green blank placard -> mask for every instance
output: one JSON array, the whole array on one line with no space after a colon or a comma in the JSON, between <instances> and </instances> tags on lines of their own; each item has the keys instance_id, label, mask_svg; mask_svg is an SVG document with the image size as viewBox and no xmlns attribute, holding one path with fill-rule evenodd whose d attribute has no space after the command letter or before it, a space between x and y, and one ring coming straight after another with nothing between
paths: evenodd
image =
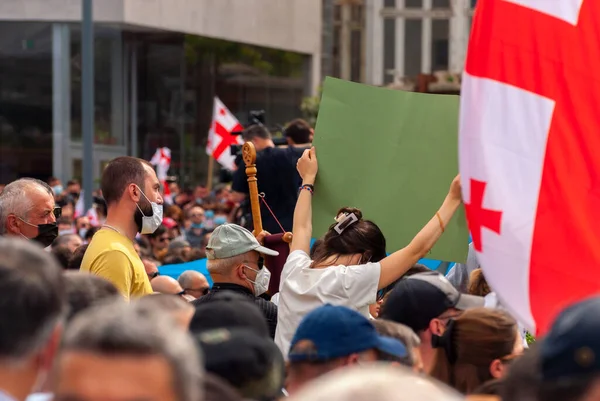
<instances>
[{"instance_id":1,"label":"green blank placard","mask_svg":"<svg viewBox=\"0 0 600 401\"><path fill-rule=\"evenodd\" d=\"M364 217L379 225L387 239L388 252L393 252L407 245L436 212L447 194L451 182L458 171L458 154L457 150L459 103L459 96L424 94L379 88L329 78L325 80L315 133L315 139L319 168L313 204L313 237L321 237L334 221L335 213L343 206L360 207ZM462 206L447 226L446 230L427 258L453 262L465 262L468 249L468 230Z\"/></svg>"}]
</instances>

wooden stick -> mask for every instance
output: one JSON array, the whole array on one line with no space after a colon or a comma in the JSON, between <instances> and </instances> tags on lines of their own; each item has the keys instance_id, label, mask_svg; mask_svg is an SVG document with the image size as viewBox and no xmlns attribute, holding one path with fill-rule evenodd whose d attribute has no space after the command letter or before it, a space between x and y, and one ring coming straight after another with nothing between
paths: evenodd
<instances>
[{"instance_id":1,"label":"wooden stick","mask_svg":"<svg viewBox=\"0 0 600 401\"><path fill-rule=\"evenodd\" d=\"M209 156L208 169L207 187L208 191L212 191L213 182L214 168L214 158L211 156Z\"/></svg>"},{"instance_id":2,"label":"wooden stick","mask_svg":"<svg viewBox=\"0 0 600 401\"><path fill-rule=\"evenodd\" d=\"M253 232L254 236L258 236L263 231L261 215L257 180L256 176L257 172L256 165L256 150L254 144L251 142L247 142L243 145L242 152L243 159L246 166L245 172L248 177L249 195L250 199L254 230Z\"/></svg>"}]
</instances>

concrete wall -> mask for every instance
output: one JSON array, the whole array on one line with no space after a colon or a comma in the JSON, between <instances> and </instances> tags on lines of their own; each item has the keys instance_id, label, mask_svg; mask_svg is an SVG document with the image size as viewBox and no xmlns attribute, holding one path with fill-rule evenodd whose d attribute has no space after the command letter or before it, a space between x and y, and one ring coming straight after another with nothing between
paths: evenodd
<instances>
[{"instance_id":1,"label":"concrete wall","mask_svg":"<svg viewBox=\"0 0 600 401\"><path fill-rule=\"evenodd\" d=\"M313 56L313 71L318 71L321 47L321 31L322 19L321 0L94 0L94 19L99 22L124 24L163 30L174 31L298 52ZM0 20L27 21L79 21L81 17L81 0L0 0Z\"/></svg>"}]
</instances>

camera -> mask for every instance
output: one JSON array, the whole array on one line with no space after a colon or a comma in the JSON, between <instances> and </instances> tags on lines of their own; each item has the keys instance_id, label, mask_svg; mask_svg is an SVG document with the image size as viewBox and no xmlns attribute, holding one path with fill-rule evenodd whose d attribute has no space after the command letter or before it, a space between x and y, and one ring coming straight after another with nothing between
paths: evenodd
<instances>
[{"instance_id":1,"label":"camera","mask_svg":"<svg viewBox=\"0 0 600 401\"><path fill-rule=\"evenodd\" d=\"M248 125L246 126L253 125L266 125L265 114L266 114L265 110L251 110L249 112Z\"/></svg>"},{"instance_id":2,"label":"camera","mask_svg":"<svg viewBox=\"0 0 600 401\"><path fill-rule=\"evenodd\" d=\"M264 126L266 125L265 110L250 110L248 113L247 123L243 125L244 129L245 129L253 125L259 125ZM230 153L236 157L241 155L242 149L242 145L234 144L230 146ZM230 135L237 136L242 135L244 131L233 131Z\"/></svg>"}]
</instances>

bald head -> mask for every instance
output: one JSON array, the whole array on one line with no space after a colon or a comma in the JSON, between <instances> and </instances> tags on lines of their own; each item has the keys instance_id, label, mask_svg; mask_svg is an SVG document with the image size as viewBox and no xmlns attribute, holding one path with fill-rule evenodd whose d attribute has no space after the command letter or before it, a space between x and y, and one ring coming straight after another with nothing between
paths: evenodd
<instances>
[{"instance_id":1,"label":"bald head","mask_svg":"<svg viewBox=\"0 0 600 401\"><path fill-rule=\"evenodd\" d=\"M52 212L55 205L53 192L49 185L39 180L31 178L23 178L12 182L6 186L0 195L0 234L18 235L23 231L19 229L24 220L29 222L35 225L40 224L45 224L56 221Z\"/></svg>"},{"instance_id":2,"label":"bald head","mask_svg":"<svg viewBox=\"0 0 600 401\"><path fill-rule=\"evenodd\" d=\"M143 266L144 264L145 271L149 278L151 280L159 275L159 271L157 265L157 263L153 260L146 258L142 258Z\"/></svg>"},{"instance_id":3,"label":"bald head","mask_svg":"<svg viewBox=\"0 0 600 401\"><path fill-rule=\"evenodd\" d=\"M151 280L151 284L153 291L158 293L172 295L176 295L182 292L183 290L181 286L178 281L168 276L158 276Z\"/></svg>"},{"instance_id":4,"label":"bald head","mask_svg":"<svg viewBox=\"0 0 600 401\"><path fill-rule=\"evenodd\" d=\"M465 399L453 390L439 382L435 382L426 377L416 374L405 368L374 364L372 365L355 367L338 370L320 377L294 395L289 399L295 401L357 401L369 399L384 401L410 401L414 400L429 401L459 401ZM403 391L398 391L399 387Z\"/></svg>"},{"instance_id":5,"label":"bald head","mask_svg":"<svg viewBox=\"0 0 600 401\"><path fill-rule=\"evenodd\" d=\"M72 253L80 246L81 246L83 242L81 238L76 234L66 234L58 236L52 245L52 249L58 248L62 247L68 249Z\"/></svg>"},{"instance_id":6,"label":"bald head","mask_svg":"<svg viewBox=\"0 0 600 401\"><path fill-rule=\"evenodd\" d=\"M183 272L178 278L178 282L186 293L196 298L199 298L204 295L210 290L210 286L206 277L201 273L197 271L189 270Z\"/></svg>"}]
</instances>

